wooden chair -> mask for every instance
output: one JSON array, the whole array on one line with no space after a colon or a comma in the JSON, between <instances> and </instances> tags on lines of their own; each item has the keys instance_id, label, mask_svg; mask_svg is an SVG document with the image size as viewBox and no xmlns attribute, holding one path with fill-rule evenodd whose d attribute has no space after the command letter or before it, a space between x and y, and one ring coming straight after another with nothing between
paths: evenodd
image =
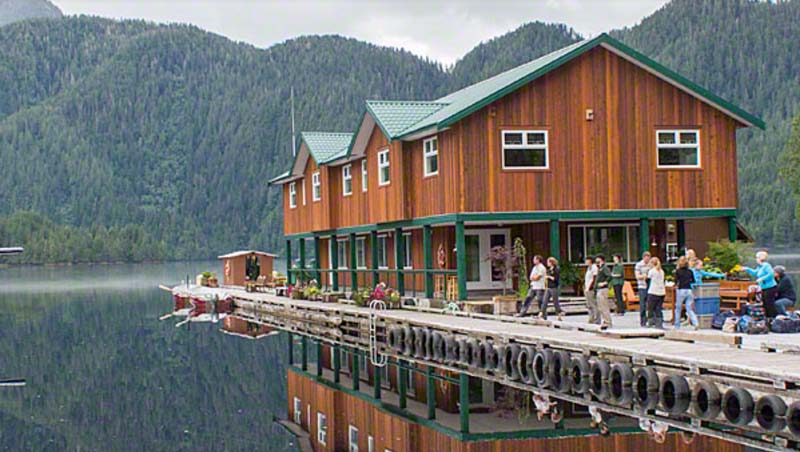
<instances>
[{"instance_id":1,"label":"wooden chair","mask_svg":"<svg viewBox=\"0 0 800 452\"><path fill-rule=\"evenodd\" d=\"M448 275L446 279L447 283L446 300L449 301L454 301L458 300L458 277L456 276Z\"/></svg>"},{"instance_id":2,"label":"wooden chair","mask_svg":"<svg viewBox=\"0 0 800 452\"><path fill-rule=\"evenodd\" d=\"M433 285L434 283L433 292L433 297L439 299L445 299L445 275L439 274L434 274L433 277Z\"/></svg>"},{"instance_id":3,"label":"wooden chair","mask_svg":"<svg viewBox=\"0 0 800 452\"><path fill-rule=\"evenodd\" d=\"M626 307L626 311L631 311L638 312L639 308L640 301L636 291L633 290L631 282L625 281L623 288L623 298L625 302Z\"/></svg>"}]
</instances>

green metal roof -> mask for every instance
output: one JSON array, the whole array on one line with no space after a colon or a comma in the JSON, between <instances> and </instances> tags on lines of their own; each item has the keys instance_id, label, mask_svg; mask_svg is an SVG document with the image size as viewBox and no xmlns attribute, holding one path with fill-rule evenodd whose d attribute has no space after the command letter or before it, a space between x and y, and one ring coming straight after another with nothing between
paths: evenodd
<instances>
[{"instance_id":1,"label":"green metal roof","mask_svg":"<svg viewBox=\"0 0 800 452\"><path fill-rule=\"evenodd\" d=\"M348 148L353 137L352 133L314 132L301 132L300 135L301 142L305 142L308 149L312 157L318 165L323 165L346 155Z\"/></svg>"},{"instance_id":2,"label":"green metal roof","mask_svg":"<svg viewBox=\"0 0 800 452\"><path fill-rule=\"evenodd\" d=\"M270 184L278 182L290 176L291 172L290 170L287 170L271 179L267 183Z\"/></svg>"},{"instance_id":3,"label":"green metal roof","mask_svg":"<svg viewBox=\"0 0 800 452\"><path fill-rule=\"evenodd\" d=\"M366 103L367 109L385 134L389 137L395 137L400 135L406 130L447 106L448 103L419 101L384 101L368 100Z\"/></svg>"}]
</instances>

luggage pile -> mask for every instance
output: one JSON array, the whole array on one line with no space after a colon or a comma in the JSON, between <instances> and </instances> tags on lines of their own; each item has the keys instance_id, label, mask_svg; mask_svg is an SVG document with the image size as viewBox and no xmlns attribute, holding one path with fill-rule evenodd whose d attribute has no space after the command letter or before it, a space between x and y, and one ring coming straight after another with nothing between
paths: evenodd
<instances>
[{"instance_id":1,"label":"luggage pile","mask_svg":"<svg viewBox=\"0 0 800 452\"><path fill-rule=\"evenodd\" d=\"M743 307L742 315L737 315L733 310L724 310L714 315L711 324L712 328L731 333L756 334L765 334L769 332L784 334L800 333L800 312L793 312L788 316L778 316L770 321L767 320L765 309L762 304L751 304Z\"/></svg>"}]
</instances>

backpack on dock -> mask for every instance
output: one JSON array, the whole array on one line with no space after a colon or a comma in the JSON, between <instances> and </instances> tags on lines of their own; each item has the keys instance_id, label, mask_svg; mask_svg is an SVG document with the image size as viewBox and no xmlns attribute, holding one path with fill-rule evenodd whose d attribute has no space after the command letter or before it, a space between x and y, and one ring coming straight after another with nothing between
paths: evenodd
<instances>
[{"instance_id":1,"label":"backpack on dock","mask_svg":"<svg viewBox=\"0 0 800 452\"><path fill-rule=\"evenodd\" d=\"M779 316L772 321L771 327L771 331L775 333L783 334L787 334L800 333L800 320L787 317Z\"/></svg>"},{"instance_id":2,"label":"backpack on dock","mask_svg":"<svg viewBox=\"0 0 800 452\"><path fill-rule=\"evenodd\" d=\"M716 313L712 318L711 327L715 329L722 329L725 323L728 318L735 317L735 312L731 310L727 310Z\"/></svg>"}]
</instances>

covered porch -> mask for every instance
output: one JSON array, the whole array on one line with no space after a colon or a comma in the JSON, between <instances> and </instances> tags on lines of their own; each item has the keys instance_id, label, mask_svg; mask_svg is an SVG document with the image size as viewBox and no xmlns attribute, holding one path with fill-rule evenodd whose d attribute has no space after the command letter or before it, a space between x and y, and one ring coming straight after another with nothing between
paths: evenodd
<instances>
[{"instance_id":1,"label":"covered porch","mask_svg":"<svg viewBox=\"0 0 800 452\"><path fill-rule=\"evenodd\" d=\"M287 236L286 255L292 283L314 279L328 291L346 293L361 288L373 288L381 281L407 297L450 300L487 299L503 290L516 288L516 278L506 281L493 267L487 256L494 246L512 247L515 240L520 237L526 250L526 265L529 270L534 255L551 256L573 267L581 267L585 257L603 253L610 262L612 254L621 254L626 265L626 276L633 280L633 265L645 250L667 262L673 261L687 248L695 249L700 257L705 254L708 242L726 238L734 241L739 235L735 209L676 209L668 210L566 211L538 212L462 213Z\"/></svg>"}]
</instances>

